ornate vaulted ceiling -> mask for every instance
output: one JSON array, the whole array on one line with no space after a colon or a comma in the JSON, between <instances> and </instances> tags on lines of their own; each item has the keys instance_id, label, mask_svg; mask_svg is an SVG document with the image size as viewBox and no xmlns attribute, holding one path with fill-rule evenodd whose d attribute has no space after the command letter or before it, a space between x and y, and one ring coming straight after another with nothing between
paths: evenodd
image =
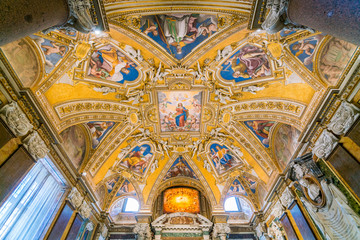
<instances>
[{"instance_id":1,"label":"ornate vaulted ceiling","mask_svg":"<svg viewBox=\"0 0 360 240\"><path fill-rule=\"evenodd\" d=\"M283 31L274 35L246 30L251 10L251 1L120 1L105 0L104 4L110 29L109 33L87 34L59 31L46 34L38 33L2 47L3 58L9 65L20 87L30 88L59 141L58 146L71 168L86 177L96 195L100 207L105 211L110 211L114 202L124 196L136 196L141 202L141 211L149 211L159 191L171 186L195 186L206 195L213 209L221 210L225 197L229 195L241 195L251 201L255 210L261 209L267 192L292 157L297 155L302 145L302 134L318 109L322 99L330 89L339 87L358 52L355 46L322 34L305 31Z\"/></svg>"}]
</instances>

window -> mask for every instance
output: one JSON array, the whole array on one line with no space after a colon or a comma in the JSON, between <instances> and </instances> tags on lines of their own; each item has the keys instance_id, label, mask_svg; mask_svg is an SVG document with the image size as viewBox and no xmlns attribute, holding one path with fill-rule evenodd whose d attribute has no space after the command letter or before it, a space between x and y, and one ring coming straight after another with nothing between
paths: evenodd
<instances>
[{"instance_id":1,"label":"window","mask_svg":"<svg viewBox=\"0 0 360 240\"><path fill-rule=\"evenodd\" d=\"M243 198L235 196L233 196L226 199L224 205L225 211L230 212L242 212L246 214L247 216L251 217L253 211L249 203Z\"/></svg>"},{"instance_id":2,"label":"window","mask_svg":"<svg viewBox=\"0 0 360 240\"><path fill-rule=\"evenodd\" d=\"M124 211L125 212L137 212L139 209L139 204L137 200L133 198L129 198L125 199L126 201Z\"/></svg>"},{"instance_id":3,"label":"window","mask_svg":"<svg viewBox=\"0 0 360 240\"><path fill-rule=\"evenodd\" d=\"M239 202L239 199L236 197L231 197L227 199L226 200L224 205L225 211L234 212L240 212L241 210L241 206Z\"/></svg>"},{"instance_id":4,"label":"window","mask_svg":"<svg viewBox=\"0 0 360 240\"><path fill-rule=\"evenodd\" d=\"M110 215L113 216L115 216L120 213L125 213L138 212L139 210L139 203L136 199L132 198L125 198L116 202L111 211L110 210Z\"/></svg>"},{"instance_id":5,"label":"window","mask_svg":"<svg viewBox=\"0 0 360 240\"><path fill-rule=\"evenodd\" d=\"M64 191L64 181L55 173L54 169L48 161L47 159L40 159L34 166L0 208L0 239L25 239L29 240L34 239L39 239L55 210Z\"/></svg>"}]
</instances>

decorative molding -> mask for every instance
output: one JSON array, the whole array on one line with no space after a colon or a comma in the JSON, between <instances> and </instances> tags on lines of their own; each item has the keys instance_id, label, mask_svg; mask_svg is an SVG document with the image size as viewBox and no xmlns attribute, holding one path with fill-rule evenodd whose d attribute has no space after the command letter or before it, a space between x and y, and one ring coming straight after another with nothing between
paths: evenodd
<instances>
[{"instance_id":1,"label":"decorative molding","mask_svg":"<svg viewBox=\"0 0 360 240\"><path fill-rule=\"evenodd\" d=\"M123 104L117 102L103 101L95 99L94 100L90 100L74 101L60 104L55 106L54 108L59 118L63 119L90 112L100 112L103 114L114 114L127 115L130 109L137 109L131 105Z\"/></svg>"},{"instance_id":2,"label":"decorative molding","mask_svg":"<svg viewBox=\"0 0 360 240\"><path fill-rule=\"evenodd\" d=\"M222 108L231 108L231 112L235 115L252 112L250 113L255 114L259 112L269 113L273 113L284 114L289 115L293 117L300 118L305 110L306 106L305 104L283 99L264 100L260 99L253 100L243 101L233 104L229 104Z\"/></svg>"}]
</instances>

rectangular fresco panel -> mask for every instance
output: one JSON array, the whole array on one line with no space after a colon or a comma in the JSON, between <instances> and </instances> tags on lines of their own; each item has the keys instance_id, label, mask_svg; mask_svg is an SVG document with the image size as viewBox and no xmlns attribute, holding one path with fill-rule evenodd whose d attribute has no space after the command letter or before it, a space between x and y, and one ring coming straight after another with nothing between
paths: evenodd
<instances>
[{"instance_id":1,"label":"rectangular fresco panel","mask_svg":"<svg viewBox=\"0 0 360 240\"><path fill-rule=\"evenodd\" d=\"M198 91L158 91L158 99L160 119L161 129L162 132L179 132L188 131L195 132L200 130L201 109L202 101L202 92Z\"/></svg>"}]
</instances>

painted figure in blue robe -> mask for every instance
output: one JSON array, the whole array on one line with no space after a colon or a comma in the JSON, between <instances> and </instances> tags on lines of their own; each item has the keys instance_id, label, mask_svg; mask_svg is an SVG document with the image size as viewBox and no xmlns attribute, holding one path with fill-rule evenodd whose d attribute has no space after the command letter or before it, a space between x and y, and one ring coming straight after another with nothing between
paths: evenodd
<instances>
[{"instance_id":1,"label":"painted figure in blue robe","mask_svg":"<svg viewBox=\"0 0 360 240\"><path fill-rule=\"evenodd\" d=\"M215 164L216 169L220 170L220 166L225 167L225 169L228 169L232 167L232 160L233 158L231 154L230 153L229 149L228 149L224 147L223 148L219 145L216 145L215 148L211 148L211 155L212 159Z\"/></svg>"},{"instance_id":2,"label":"painted figure in blue robe","mask_svg":"<svg viewBox=\"0 0 360 240\"><path fill-rule=\"evenodd\" d=\"M183 105L182 103L179 103L177 108L176 109L176 116L175 118L177 127L179 127L181 128L185 126L185 123L187 119L187 115L188 111Z\"/></svg>"}]
</instances>

